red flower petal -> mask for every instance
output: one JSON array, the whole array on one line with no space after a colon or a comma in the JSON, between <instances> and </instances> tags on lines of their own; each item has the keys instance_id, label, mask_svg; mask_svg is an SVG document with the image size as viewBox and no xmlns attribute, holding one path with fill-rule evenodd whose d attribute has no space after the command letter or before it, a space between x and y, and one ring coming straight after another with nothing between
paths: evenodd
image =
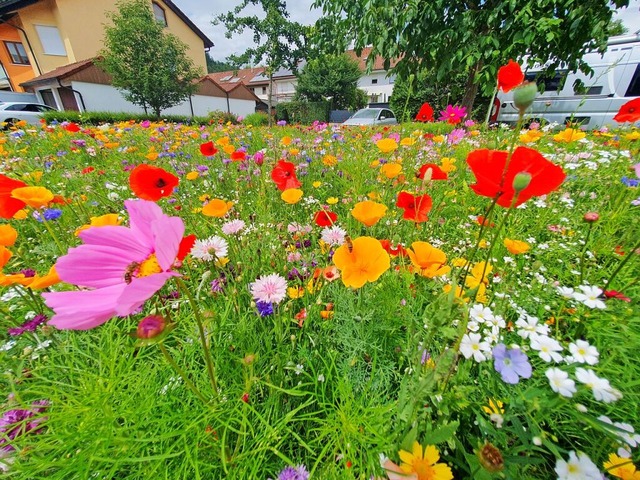
<instances>
[{"instance_id":1,"label":"red flower petal","mask_svg":"<svg viewBox=\"0 0 640 480\"><path fill-rule=\"evenodd\" d=\"M618 112L613 118L616 122L620 123L629 122L635 122L640 120L640 97L632 100L628 102L621 106Z\"/></svg>"},{"instance_id":2,"label":"red flower petal","mask_svg":"<svg viewBox=\"0 0 640 480\"><path fill-rule=\"evenodd\" d=\"M182 261L190 252L196 240L196 235L190 233L190 235L183 237L179 245L178 252L176 256L177 260Z\"/></svg>"},{"instance_id":3,"label":"red flower petal","mask_svg":"<svg viewBox=\"0 0 640 480\"><path fill-rule=\"evenodd\" d=\"M215 155L218 151L215 147L212 141L210 141L200 145L200 152L205 156L211 156Z\"/></svg>"},{"instance_id":4,"label":"red flower petal","mask_svg":"<svg viewBox=\"0 0 640 480\"><path fill-rule=\"evenodd\" d=\"M431 180L448 180L448 174L442 170L438 165L434 164L425 164L421 166L417 177L423 180L425 176L428 169L432 169Z\"/></svg>"},{"instance_id":5,"label":"red flower petal","mask_svg":"<svg viewBox=\"0 0 640 480\"><path fill-rule=\"evenodd\" d=\"M328 227L333 225L336 221L338 217L336 213L330 211L322 210L314 214L314 221L318 226L323 227Z\"/></svg>"},{"instance_id":6,"label":"red flower petal","mask_svg":"<svg viewBox=\"0 0 640 480\"><path fill-rule=\"evenodd\" d=\"M282 160L279 160L277 164L271 172L271 178L277 184L278 189L282 191L293 188L298 188L302 185L298 180L295 173L295 167L293 163Z\"/></svg>"},{"instance_id":7,"label":"red flower petal","mask_svg":"<svg viewBox=\"0 0 640 480\"><path fill-rule=\"evenodd\" d=\"M425 102L421 107L416 116L416 121L426 122L435 120L433 115L434 113L433 108L432 108L429 103Z\"/></svg>"},{"instance_id":8,"label":"red flower petal","mask_svg":"<svg viewBox=\"0 0 640 480\"><path fill-rule=\"evenodd\" d=\"M508 64L501 67L498 71L497 80L498 78L498 87L505 93L520 85L524 80L524 74L521 69L520 65L512 60L509 60Z\"/></svg>"},{"instance_id":9,"label":"red flower petal","mask_svg":"<svg viewBox=\"0 0 640 480\"><path fill-rule=\"evenodd\" d=\"M129 179L130 187L134 194L139 198L146 200L156 201L163 197L170 196L179 182L178 177L168 172L161 168L145 164L140 164L131 171Z\"/></svg>"},{"instance_id":10,"label":"red flower petal","mask_svg":"<svg viewBox=\"0 0 640 480\"><path fill-rule=\"evenodd\" d=\"M20 210L25 207L26 204L22 201L11 197L11 193L14 189L27 186L24 182L12 179L4 175L0 174L0 218L10 219Z\"/></svg>"}]
</instances>

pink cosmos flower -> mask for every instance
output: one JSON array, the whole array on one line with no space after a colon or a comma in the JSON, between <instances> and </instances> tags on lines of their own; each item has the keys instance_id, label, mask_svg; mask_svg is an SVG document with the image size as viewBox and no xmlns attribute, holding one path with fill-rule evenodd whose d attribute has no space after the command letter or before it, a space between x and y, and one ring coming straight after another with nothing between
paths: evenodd
<instances>
[{"instance_id":1,"label":"pink cosmos flower","mask_svg":"<svg viewBox=\"0 0 640 480\"><path fill-rule=\"evenodd\" d=\"M179 274L171 270L177 256L185 228L182 219L165 215L155 201L129 200L124 203L130 218L130 226L106 226L89 228L78 234L84 244L72 249L56 263L56 270L61 280L88 290L44 293L45 303L56 313L48 323L60 329L86 330L101 325L114 316L126 316L138 309L163 286L168 279Z\"/></svg>"},{"instance_id":2,"label":"pink cosmos flower","mask_svg":"<svg viewBox=\"0 0 640 480\"><path fill-rule=\"evenodd\" d=\"M439 118L440 121L445 121L451 124L456 124L460 123L462 119L467 115L466 107L461 107L457 106L447 105L446 109L440 112L442 114Z\"/></svg>"}]
</instances>

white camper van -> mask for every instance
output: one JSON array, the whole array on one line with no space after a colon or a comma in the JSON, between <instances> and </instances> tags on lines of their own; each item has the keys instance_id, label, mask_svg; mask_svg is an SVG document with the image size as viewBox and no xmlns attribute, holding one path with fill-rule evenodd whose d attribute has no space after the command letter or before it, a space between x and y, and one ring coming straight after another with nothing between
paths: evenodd
<instances>
[{"instance_id":1,"label":"white camper van","mask_svg":"<svg viewBox=\"0 0 640 480\"><path fill-rule=\"evenodd\" d=\"M606 51L603 55L596 53L587 53L583 58L595 72L591 77L580 72L569 73L565 70L557 70L554 77L536 81L544 83L544 92L537 97L527 112L527 118L533 121L557 122L560 126L568 123L577 124L589 129L599 128L608 125L616 125L613 118L623 104L636 97L640 97L640 34L625 36L611 37ZM494 102L491 120L494 122L516 124L518 117L518 110L513 104L512 91L507 93L499 92ZM524 74L527 81L534 81L542 69L533 67ZM582 88L573 88L576 80L582 81ZM568 75L564 85L560 90L561 78Z\"/></svg>"}]
</instances>

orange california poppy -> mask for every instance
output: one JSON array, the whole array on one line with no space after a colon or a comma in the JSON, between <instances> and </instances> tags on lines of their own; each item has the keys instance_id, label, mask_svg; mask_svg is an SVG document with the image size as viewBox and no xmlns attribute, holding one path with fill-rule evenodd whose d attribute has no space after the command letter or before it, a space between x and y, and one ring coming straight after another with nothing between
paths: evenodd
<instances>
[{"instance_id":1,"label":"orange california poppy","mask_svg":"<svg viewBox=\"0 0 640 480\"><path fill-rule=\"evenodd\" d=\"M11 195L14 198L33 208L38 208L46 206L54 199L53 193L44 187L32 187L27 186L21 187L12 190Z\"/></svg>"},{"instance_id":2,"label":"orange california poppy","mask_svg":"<svg viewBox=\"0 0 640 480\"><path fill-rule=\"evenodd\" d=\"M432 278L443 275L449 272L452 269L446 265L446 254L441 250L434 247L427 242L418 241L412 243L412 248L407 251L410 259L419 274L428 278Z\"/></svg>"},{"instance_id":3,"label":"orange california poppy","mask_svg":"<svg viewBox=\"0 0 640 480\"><path fill-rule=\"evenodd\" d=\"M4 246L0 244L0 269L4 268L4 267L12 255L12 252Z\"/></svg>"},{"instance_id":4,"label":"orange california poppy","mask_svg":"<svg viewBox=\"0 0 640 480\"><path fill-rule=\"evenodd\" d=\"M178 177L168 172L161 168L145 164L140 164L131 171L129 179L130 187L133 192L138 198L146 200L156 201L163 197L167 197L171 195L175 187L177 187L179 182Z\"/></svg>"},{"instance_id":5,"label":"orange california poppy","mask_svg":"<svg viewBox=\"0 0 640 480\"><path fill-rule=\"evenodd\" d=\"M25 203L11 196L12 190L27 186L24 182L12 179L4 175L0 174L0 218L11 219L17 212L25 207Z\"/></svg>"},{"instance_id":6,"label":"orange california poppy","mask_svg":"<svg viewBox=\"0 0 640 480\"><path fill-rule=\"evenodd\" d=\"M370 200L366 200L355 204L351 212L354 218L363 224L368 227L375 225L385 214L388 208L384 205Z\"/></svg>"},{"instance_id":7,"label":"orange california poppy","mask_svg":"<svg viewBox=\"0 0 640 480\"><path fill-rule=\"evenodd\" d=\"M28 285L28 289L29 288L33 290L38 290L46 288L61 282L54 265L53 265L45 276L40 276L36 274Z\"/></svg>"},{"instance_id":8,"label":"orange california poppy","mask_svg":"<svg viewBox=\"0 0 640 480\"><path fill-rule=\"evenodd\" d=\"M202 209L202 213L206 216L208 216L220 218L224 217L233 206L233 202L219 199L213 199L204 205Z\"/></svg>"},{"instance_id":9,"label":"orange california poppy","mask_svg":"<svg viewBox=\"0 0 640 480\"><path fill-rule=\"evenodd\" d=\"M14 245L18 235L16 230L12 226L8 224L0 224L0 246L8 247Z\"/></svg>"},{"instance_id":10,"label":"orange california poppy","mask_svg":"<svg viewBox=\"0 0 640 480\"><path fill-rule=\"evenodd\" d=\"M431 210L432 205L432 201L430 196L426 194L422 195L413 195L407 192L403 191L398 194L396 206L404 209L403 219L414 221L417 223L428 221L427 213Z\"/></svg>"},{"instance_id":11,"label":"orange california poppy","mask_svg":"<svg viewBox=\"0 0 640 480\"><path fill-rule=\"evenodd\" d=\"M333 262L340 271L342 280L345 286L355 288L360 288L367 282L375 282L384 272L390 268L390 258L388 254L377 239L370 237L359 237L340 246L335 252L333 256Z\"/></svg>"},{"instance_id":12,"label":"orange california poppy","mask_svg":"<svg viewBox=\"0 0 640 480\"><path fill-rule=\"evenodd\" d=\"M530 250L530 246L527 242L516 240L505 238L503 242L505 246L510 253L514 255L525 253Z\"/></svg>"}]
</instances>

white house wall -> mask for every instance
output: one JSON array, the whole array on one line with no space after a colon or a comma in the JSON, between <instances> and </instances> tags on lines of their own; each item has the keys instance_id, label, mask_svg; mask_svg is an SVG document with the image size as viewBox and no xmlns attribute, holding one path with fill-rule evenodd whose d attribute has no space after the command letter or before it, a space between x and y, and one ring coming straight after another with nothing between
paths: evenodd
<instances>
[{"instance_id":1,"label":"white house wall","mask_svg":"<svg viewBox=\"0 0 640 480\"><path fill-rule=\"evenodd\" d=\"M104 111L134 113L145 113L142 108L127 101L119 90L109 85L96 84L83 82L72 82L72 88L81 94L86 111ZM193 108L193 114L197 116L206 116L209 112L217 110L227 111L227 98L198 95L192 95L190 105L188 100L179 105L162 111L164 114L183 115L188 116L192 114L191 105ZM255 112L255 101L229 98L229 109L234 115L243 116ZM78 94L76 93L78 105L82 105Z\"/></svg>"}]
</instances>

